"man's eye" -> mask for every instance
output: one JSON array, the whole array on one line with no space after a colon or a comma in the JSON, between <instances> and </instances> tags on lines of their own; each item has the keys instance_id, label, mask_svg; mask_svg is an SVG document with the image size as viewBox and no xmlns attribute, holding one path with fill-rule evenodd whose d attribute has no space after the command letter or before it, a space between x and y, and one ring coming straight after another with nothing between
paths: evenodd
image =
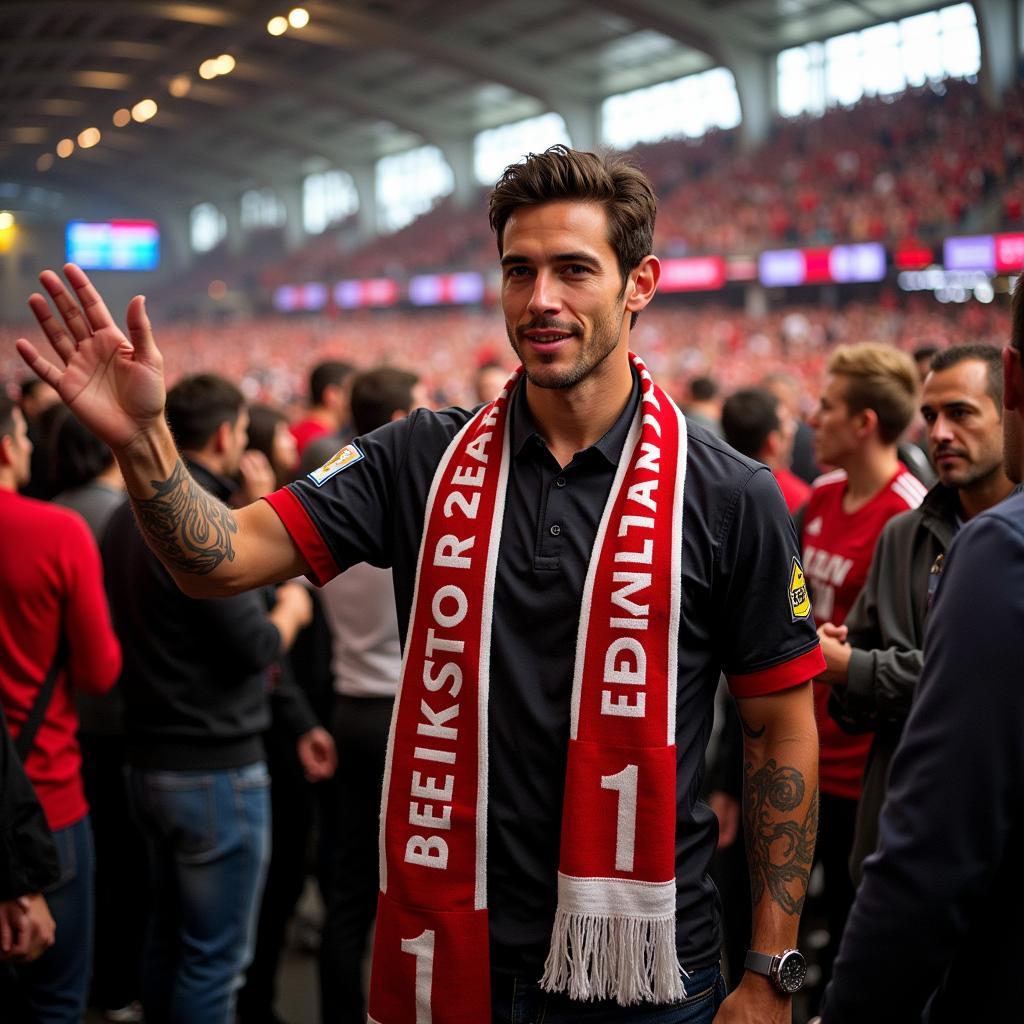
<instances>
[{"instance_id":1,"label":"man's eye","mask_svg":"<svg viewBox=\"0 0 1024 1024\"><path fill-rule=\"evenodd\" d=\"M517 265L506 268L506 277L513 278L526 276L528 269L524 266Z\"/></svg>"},{"instance_id":2,"label":"man's eye","mask_svg":"<svg viewBox=\"0 0 1024 1024\"><path fill-rule=\"evenodd\" d=\"M590 273L590 268L584 265L575 264L577 265L568 265L566 268L566 272L573 275L581 275Z\"/></svg>"}]
</instances>

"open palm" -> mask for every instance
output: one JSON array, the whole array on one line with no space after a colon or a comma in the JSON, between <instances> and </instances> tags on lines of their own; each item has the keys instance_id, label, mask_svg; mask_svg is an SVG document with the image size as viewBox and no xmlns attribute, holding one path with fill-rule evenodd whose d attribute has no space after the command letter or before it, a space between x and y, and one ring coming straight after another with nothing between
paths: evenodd
<instances>
[{"instance_id":1,"label":"open palm","mask_svg":"<svg viewBox=\"0 0 1024 1024\"><path fill-rule=\"evenodd\" d=\"M45 297L37 293L29 298L29 306L63 366L59 366L45 359L26 338L16 341L19 354L39 377L51 385L84 426L114 449L124 448L149 426L162 417L165 397L162 357L155 344L141 295L130 300L126 318L128 337L116 325L101 297L80 267L68 263L63 270L78 299L73 298L57 274L47 269L39 279L57 308L59 315L53 314Z\"/></svg>"}]
</instances>

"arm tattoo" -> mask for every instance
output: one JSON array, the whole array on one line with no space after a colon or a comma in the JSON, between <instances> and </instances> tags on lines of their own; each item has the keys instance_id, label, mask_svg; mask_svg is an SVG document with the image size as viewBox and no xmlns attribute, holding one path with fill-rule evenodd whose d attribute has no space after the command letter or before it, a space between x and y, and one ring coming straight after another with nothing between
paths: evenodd
<instances>
[{"instance_id":1,"label":"arm tattoo","mask_svg":"<svg viewBox=\"0 0 1024 1024\"><path fill-rule=\"evenodd\" d=\"M169 478L163 481L150 481L156 492L150 499L133 499L138 519L144 533L155 552L169 567L189 574L204 575L211 573L225 560L231 561L235 558L230 536L239 529L232 512L209 494L190 476L180 459Z\"/></svg>"},{"instance_id":2,"label":"arm tattoo","mask_svg":"<svg viewBox=\"0 0 1024 1024\"><path fill-rule=\"evenodd\" d=\"M757 739L764 735L766 728L764 725L755 730L747 721L737 707L737 712L743 733L749 738L753 739Z\"/></svg>"},{"instance_id":3,"label":"arm tattoo","mask_svg":"<svg viewBox=\"0 0 1024 1024\"><path fill-rule=\"evenodd\" d=\"M804 802L806 788L803 775L794 767L778 767L773 758L755 771L751 762L745 764L744 813L753 905L757 905L766 893L789 915L799 914L803 907L812 861L818 821L818 794L813 792L802 821L795 814Z\"/></svg>"}]
</instances>

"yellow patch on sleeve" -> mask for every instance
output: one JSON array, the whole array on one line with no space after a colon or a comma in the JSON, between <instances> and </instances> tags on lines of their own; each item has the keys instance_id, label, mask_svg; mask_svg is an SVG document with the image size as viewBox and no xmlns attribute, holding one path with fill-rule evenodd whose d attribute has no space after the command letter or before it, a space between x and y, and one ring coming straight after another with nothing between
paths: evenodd
<instances>
[{"instance_id":1,"label":"yellow patch on sleeve","mask_svg":"<svg viewBox=\"0 0 1024 1024\"><path fill-rule=\"evenodd\" d=\"M792 561L792 567L789 585L789 598L792 617L794 621L808 618L811 611L811 603L803 571L796 557Z\"/></svg>"}]
</instances>

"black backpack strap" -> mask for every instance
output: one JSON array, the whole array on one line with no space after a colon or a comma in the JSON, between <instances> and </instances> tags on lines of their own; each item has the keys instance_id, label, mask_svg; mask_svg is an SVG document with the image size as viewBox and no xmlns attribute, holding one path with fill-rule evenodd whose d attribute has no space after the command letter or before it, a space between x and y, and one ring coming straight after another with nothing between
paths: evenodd
<instances>
[{"instance_id":1,"label":"black backpack strap","mask_svg":"<svg viewBox=\"0 0 1024 1024\"><path fill-rule=\"evenodd\" d=\"M37 734L51 702L55 689L58 676L67 656L67 643L62 620L60 629L58 645L50 668L15 742L15 749L23 765L31 751Z\"/></svg>"}]
</instances>

